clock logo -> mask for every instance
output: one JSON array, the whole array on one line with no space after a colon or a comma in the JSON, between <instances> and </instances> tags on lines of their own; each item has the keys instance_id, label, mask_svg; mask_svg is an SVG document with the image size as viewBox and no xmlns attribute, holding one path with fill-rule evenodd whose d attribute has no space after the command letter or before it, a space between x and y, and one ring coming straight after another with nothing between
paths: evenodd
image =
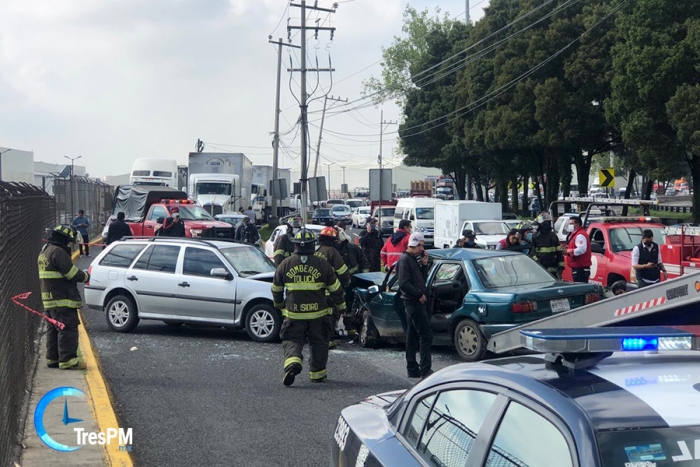
<instances>
[{"instance_id":1,"label":"clock logo","mask_svg":"<svg viewBox=\"0 0 700 467\"><path fill-rule=\"evenodd\" d=\"M67 400L68 397L76 397L82 399L86 397L85 392L73 387L60 387L52 390L43 396L38 404L34 414L34 422L35 428L39 437L46 445L55 450L61 452L71 452L79 449L83 446L71 446L59 443L52 438L47 432L44 425L44 413L51 402L62 397L64 400L64 406L62 422L65 425L82 422L83 420L70 417Z\"/></svg>"}]
</instances>

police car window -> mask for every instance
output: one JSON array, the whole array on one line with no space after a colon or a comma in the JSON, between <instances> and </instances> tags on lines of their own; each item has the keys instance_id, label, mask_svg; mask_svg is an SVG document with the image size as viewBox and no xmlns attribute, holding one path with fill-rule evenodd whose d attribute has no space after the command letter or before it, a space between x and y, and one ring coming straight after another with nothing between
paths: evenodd
<instances>
[{"instance_id":1,"label":"police car window","mask_svg":"<svg viewBox=\"0 0 700 467\"><path fill-rule=\"evenodd\" d=\"M700 467L700 426L690 426L688 427L680 427L649 429L603 431L597 432L596 436L602 461L604 467L614 466L619 467L652 465L656 467L676 466L681 467Z\"/></svg>"},{"instance_id":2,"label":"police car window","mask_svg":"<svg viewBox=\"0 0 700 467\"><path fill-rule=\"evenodd\" d=\"M573 465L568 444L564 436L555 425L548 420L532 410L516 402L511 401L497 431L486 462L486 467L517 467L526 466L549 467L565 467Z\"/></svg>"},{"instance_id":3,"label":"police car window","mask_svg":"<svg viewBox=\"0 0 700 467\"><path fill-rule=\"evenodd\" d=\"M474 390L453 390L440 393L429 415L416 449L428 463L437 467L464 467L479 430L497 396L492 393Z\"/></svg>"},{"instance_id":4,"label":"police car window","mask_svg":"<svg viewBox=\"0 0 700 467\"><path fill-rule=\"evenodd\" d=\"M417 404L405 430L404 436L411 445L415 447L422 430L427 417L435 399L436 395L434 394L424 398L419 402Z\"/></svg>"},{"instance_id":5,"label":"police car window","mask_svg":"<svg viewBox=\"0 0 700 467\"><path fill-rule=\"evenodd\" d=\"M144 244L118 244L110 250L100 262L101 266L128 268L136 257L144 248Z\"/></svg>"},{"instance_id":6,"label":"police car window","mask_svg":"<svg viewBox=\"0 0 700 467\"><path fill-rule=\"evenodd\" d=\"M211 270L215 268L225 268L224 265L215 253L209 250L188 247L185 251L183 270L184 275L190 275L212 277L210 274Z\"/></svg>"},{"instance_id":7,"label":"police car window","mask_svg":"<svg viewBox=\"0 0 700 467\"><path fill-rule=\"evenodd\" d=\"M179 246L165 245L156 245L151 249L150 256L147 251L146 254L141 257L135 266L135 268L167 273L174 273L180 248ZM143 266L146 260L148 262L145 268ZM144 259L145 255L149 258ZM140 265L142 267L136 267Z\"/></svg>"},{"instance_id":8,"label":"police car window","mask_svg":"<svg viewBox=\"0 0 700 467\"><path fill-rule=\"evenodd\" d=\"M164 208L160 206L155 206L150 217L150 220L155 221L160 217L168 217L167 213Z\"/></svg>"}]
</instances>

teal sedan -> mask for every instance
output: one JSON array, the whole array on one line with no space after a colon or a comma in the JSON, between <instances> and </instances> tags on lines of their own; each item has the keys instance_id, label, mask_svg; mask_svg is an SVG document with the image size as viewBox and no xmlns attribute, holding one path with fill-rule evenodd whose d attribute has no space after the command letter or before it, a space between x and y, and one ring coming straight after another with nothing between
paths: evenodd
<instances>
[{"instance_id":1,"label":"teal sedan","mask_svg":"<svg viewBox=\"0 0 700 467\"><path fill-rule=\"evenodd\" d=\"M536 262L526 255L514 252L476 249L445 249L429 251L430 269L427 280L428 302L435 345L454 345L460 357L467 361L479 361L485 356L488 340L493 334L536 320L598 301L603 296L599 285L558 281ZM363 273L354 276L355 294L352 310L360 319L360 343L365 347L376 347L382 340L405 341L405 312L398 288L397 274L391 269L388 273Z\"/></svg>"}]
</instances>

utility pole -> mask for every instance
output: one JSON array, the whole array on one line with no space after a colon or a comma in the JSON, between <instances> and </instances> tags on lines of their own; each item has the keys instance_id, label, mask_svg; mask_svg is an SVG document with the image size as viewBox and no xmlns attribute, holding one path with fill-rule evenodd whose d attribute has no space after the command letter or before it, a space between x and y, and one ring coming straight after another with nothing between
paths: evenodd
<instances>
[{"instance_id":1,"label":"utility pole","mask_svg":"<svg viewBox=\"0 0 700 467\"><path fill-rule=\"evenodd\" d=\"M380 170L379 175L379 194L380 199L379 201L378 220L380 232L381 235L382 220L381 217L381 207L383 199L382 192L382 188L383 150L383 133L384 125L395 124L399 123L395 121L385 121L383 118L383 110L381 110L380 117L380 144L378 160Z\"/></svg>"},{"instance_id":2,"label":"utility pole","mask_svg":"<svg viewBox=\"0 0 700 467\"><path fill-rule=\"evenodd\" d=\"M466 2L465 8L466 6L465 13L465 23L468 24L470 23L470 2L469 0L465 0Z\"/></svg>"},{"instance_id":3,"label":"utility pole","mask_svg":"<svg viewBox=\"0 0 700 467\"><path fill-rule=\"evenodd\" d=\"M280 138L279 133L280 101L281 83L281 70L282 46L297 48L301 47L290 44L284 44L280 37L277 42L272 41L269 35L269 42L278 46L277 74L276 87L275 115L274 122L273 149L273 162L272 179L275 180L279 178L278 172L279 150L279 142ZM270 219L268 219L268 223L272 229L278 225L277 199L273 194L272 198ZM267 188L272 189L269 185Z\"/></svg>"},{"instance_id":4,"label":"utility pole","mask_svg":"<svg viewBox=\"0 0 700 467\"><path fill-rule=\"evenodd\" d=\"M346 183L345 175L345 171L346 167L345 166L341 166L341 167L343 171L343 180L342 184L345 185Z\"/></svg>"},{"instance_id":5,"label":"utility pole","mask_svg":"<svg viewBox=\"0 0 700 467\"><path fill-rule=\"evenodd\" d=\"M303 224L305 225L307 221L308 201L308 191L307 187L308 175L307 133L308 129L308 101L306 75L307 71L326 72L330 72L335 71L331 68L323 69L306 69L306 33L308 28L314 30L317 38L319 30L326 30L331 32L331 41L335 30L335 27L307 26L306 21L306 0L301 0L300 4L290 3L290 6L301 8L301 22L300 26L288 26L288 30L299 29L301 34L301 41L300 45L301 53L301 67L298 69L290 68L291 72L297 71L301 72L301 97L300 101L301 119L301 175L300 179L301 191L301 205ZM316 0L314 6L308 8L312 10L331 13L335 13L337 4L331 9L317 7L317 0Z\"/></svg>"},{"instance_id":6,"label":"utility pole","mask_svg":"<svg viewBox=\"0 0 700 467\"><path fill-rule=\"evenodd\" d=\"M320 149L325 118L326 108L327 110L327 104L328 100L336 101L341 102L348 102L348 99L342 100L339 98L324 96L324 103L321 122L320 126L316 158L314 172L314 177L317 177L317 172L320 155Z\"/></svg>"},{"instance_id":7,"label":"utility pole","mask_svg":"<svg viewBox=\"0 0 700 467\"><path fill-rule=\"evenodd\" d=\"M331 185L330 170L332 163L329 162L327 165L328 177L328 189L329 195L327 196L331 197L330 193L331 189Z\"/></svg>"},{"instance_id":8,"label":"utility pole","mask_svg":"<svg viewBox=\"0 0 700 467\"><path fill-rule=\"evenodd\" d=\"M71 161L70 181L71 197L71 215L75 216L74 203L75 194L74 185L74 161L79 159L83 156L79 156L72 158L67 156L63 156Z\"/></svg>"}]
</instances>

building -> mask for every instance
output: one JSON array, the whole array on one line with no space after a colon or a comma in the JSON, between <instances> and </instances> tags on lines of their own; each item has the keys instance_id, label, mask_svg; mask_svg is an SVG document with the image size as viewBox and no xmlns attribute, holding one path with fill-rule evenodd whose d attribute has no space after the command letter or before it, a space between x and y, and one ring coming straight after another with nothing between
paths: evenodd
<instances>
[{"instance_id":1,"label":"building","mask_svg":"<svg viewBox=\"0 0 700 467\"><path fill-rule=\"evenodd\" d=\"M34 175L34 155L33 151L26 151L10 148L0 147L0 181L17 182L21 182L31 184L35 184Z\"/></svg>"},{"instance_id":2,"label":"building","mask_svg":"<svg viewBox=\"0 0 700 467\"><path fill-rule=\"evenodd\" d=\"M33 179L31 183L44 189L49 195L53 195L53 180L55 177L66 178L70 178L71 164L57 164L38 161L33 163ZM87 176L86 167L79 165L74 165L73 168L75 176Z\"/></svg>"}]
</instances>

